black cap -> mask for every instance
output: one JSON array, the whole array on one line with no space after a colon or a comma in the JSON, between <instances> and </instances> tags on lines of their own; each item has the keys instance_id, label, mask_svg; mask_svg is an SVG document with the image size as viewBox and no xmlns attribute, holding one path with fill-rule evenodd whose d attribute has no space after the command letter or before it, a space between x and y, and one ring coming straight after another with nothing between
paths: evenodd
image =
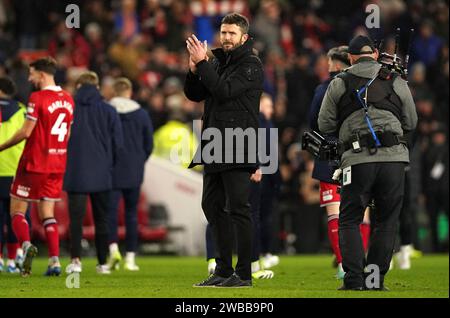
<instances>
[{"instance_id":1,"label":"black cap","mask_svg":"<svg viewBox=\"0 0 450 318\"><path fill-rule=\"evenodd\" d=\"M369 37L361 35L358 35L350 41L348 49L348 53L353 55L370 54L374 53L375 51L375 46L373 42ZM366 50L362 52L362 48L366 46L369 46L371 49L371 51Z\"/></svg>"}]
</instances>

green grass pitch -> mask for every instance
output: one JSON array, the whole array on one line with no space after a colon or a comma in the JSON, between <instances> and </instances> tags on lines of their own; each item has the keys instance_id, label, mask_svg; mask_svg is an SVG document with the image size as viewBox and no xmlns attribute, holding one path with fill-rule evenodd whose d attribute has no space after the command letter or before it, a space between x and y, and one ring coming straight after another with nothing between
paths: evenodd
<instances>
[{"instance_id":1,"label":"green grass pitch","mask_svg":"<svg viewBox=\"0 0 450 318\"><path fill-rule=\"evenodd\" d=\"M275 276L272 280L254 280L254 287L243 289L195 288L191 285L206 278L206 262L201 257L169 257L153 256L137 258L137 262L141 269L139 272L126 272L121 270L106 276L101 276L95 273L95 259L83 259L83 272L80 277L79 288L66 288L66 274L59 277L43 277L47 260L42 258L35 259L33 265L33 274L29 277L23 278L19 276L4 273L0 273L0 298L11 297L112 297L195 298L199 297L210 298L280 298L296 298L381 297L394 298L429 297L449 298L449 255L426 255L421 258L412 260L412 270L406 271L395 269L387 275L385 284L390 288L390 292L344 292L335 290L342 284L334 276L335 270L331 266L331 256L282 256L280 264L274 268ZM63 259L63 266L67 264L68 259Z\"/></svg>"}]
</instances>

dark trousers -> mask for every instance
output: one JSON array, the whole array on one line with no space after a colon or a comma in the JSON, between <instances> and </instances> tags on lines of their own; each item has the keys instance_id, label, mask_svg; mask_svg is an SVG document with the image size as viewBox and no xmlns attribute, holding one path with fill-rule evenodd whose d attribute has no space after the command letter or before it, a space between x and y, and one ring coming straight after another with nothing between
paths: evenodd
<instances>
[{"instance_id":1,"label":"dark trousers","mask_svg":"<svg viewBox=\"0 0 450 318\"><path fill-rule=\"evenodd\" d=\"M259 260L259 256L261 252L261 225L260 211L262 210L261 203L261 184L257 183L251 182L249 199L252 222L253 230L251 260L253 262ZM206 258L207 260L215 258L216 248L214 242L212 230L210 223L208 223L206 229L205 238L206 236Z\"/></svg>"},{"instance_id":2,"label":"dark trousers","mask_svg":"<svg viewBox=\"0 0 450 318\"><path fill-rule=\"evenodd\" d=\"M215 273L220 276L225 277L231 276L234 272L232 264L233 240L234 233L233 228L233 223L235 227L238 259L235 272L244 280L251 279L251 258L252 236L252 223L250 215L250 206L248 201L250 188L250 172L242 169L236 169L217 173L204 173L203 182L202 207L206 217L211 226L217 252L216 262L217 264Z\"/></svg>"},{"instance_id":3,"label":"dark trousers","mask_svg":"<svg viewBox=\"0 0 450 318\"><path fill-rule=\"evenodd\" d=\"M267 175L263 175L261 183L260 217L260 253L265 254L272 252L272 244L274 232L273 213L274 204L275 198L275 191L272 184L271 184Z\"/></svg>"},{"instance_id":4,"label":"dark trousers","mask_svg":"<svg viewBox=\"0 0 450 318\"><path fill-rule=\"evenodd\" d=\"M209 222L206 227L205 235L206 245L206 260L212 259L216 257L216 250L217 250L215 246L214 239L211 226Z\"/></svg>"},{"instance_id":5,"label":"dark trousers","mask_svg":"<svg viewBox=\"0 0 450 318\"><path fill-rule=\"evenodd\" d=\"M82 229L83 220L86 212L88 195L89 196L91 203L95 227L95 243L98 261L100 265L106 264L106 262L108 251L108 230L107 215L110 197L110 191L106 191L102 192L92 193L87 194L73 193L68 193L69 205L70 227L70 235L71 239L70 252L72 258L81 258L81 251Z\"/></svg>"},{"instance_id":6,"label":"dark trousers","mask_svg":"<svg viewBox=\"0 0 450 318\"><path fill-rule=\"evenodd\" d=\"M253 233L252 240L252 252L251 261L253 262L258 261L261 253L261 183L257 183L251 182L249 199L251 212Z\"/></svg>"},{"instance_id":7,"label":"dark trousers","mask_svg":"<svg viewBox=\"0 0 450 318\"><path fill-rule=\"evenodd\" d=\"M395 239L398 228L399 215L402 207L404 192L404 163L390 162L359 164L351 167L351 183L341 187L341 198L339 224L339 243L343 260L343 268L345 272L344 285L350 288L364 286L364 267L369 264L374 264L378 266L380 271L380 284L384 284L384 277L388 270L394 249ZM366 262L359 226L362 223L365 209L371 199L375 199L376 211L371 217L373 228L370 246Z\"/></svg>"},{"instance_id":8,"label":"dark trousers","mask_svg":"<svg viewBox=\"0 0 450 318\"><path fill-rule=\"evenodd\" d=\"M402 246L411 244L415 241L413 238L414 234L417 230L415 219L415 212L416 206L411 205L411 201L416 199L411 198L411 190L409 172L406 168L405 173L404 198L399 220L400 222L399 232L400 234L400 243Z\"/></svg>"},{"instance_id":9,"label":"dark trousers","mask_svg":"<svg viewBox=\"0 0 450 318\"><path fill-rule=\"evenodd\" d=\"M111 191L110 202L110 208L108 214L109 238L110 243L117 242L119 241L118 232L118 213L120 200L123 195L125 208L126 245L126 252L136 252L138 243L138 231L137 208L140 192L140 187L127 189L115 190Z\"/></svg>"}]
</instances>

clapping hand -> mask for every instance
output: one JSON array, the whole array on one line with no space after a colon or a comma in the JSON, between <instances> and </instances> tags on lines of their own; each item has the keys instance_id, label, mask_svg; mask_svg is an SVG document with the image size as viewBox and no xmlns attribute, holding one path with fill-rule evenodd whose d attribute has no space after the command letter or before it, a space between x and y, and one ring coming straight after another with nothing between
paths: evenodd
<instances>
[{"instance_id":1,"label":"clapping hand","mask_svg":"<svg viewBox=\"0 0 450 318\"><path fill-rule=\"evenodd\" d=\"M207 43L206 39L203 43L199 41L195 35L191 35L186 41L187 47L187 49L190 55L189 62L189 66L191 70L191 71L195 72L195 65L201 61L204 60L208 60L207 51Z\"/></svg>"}]
</instances>

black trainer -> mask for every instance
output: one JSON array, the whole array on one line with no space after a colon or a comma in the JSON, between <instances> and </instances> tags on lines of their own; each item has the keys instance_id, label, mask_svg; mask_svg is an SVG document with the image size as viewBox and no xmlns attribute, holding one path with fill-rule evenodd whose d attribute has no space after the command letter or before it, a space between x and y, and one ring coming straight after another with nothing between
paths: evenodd
<instances>
[{"instance_id":1,"label":"black trainer","mask_svg":"<svg viewBox=\"0 0 450 318\"><path fill-rule=\"evenodd\" d=\"M201 282L193 285L193 287L213 287L227 280L227 278L219 276L215 274L211 274L208 278Z\"/></svg>"},{"instance_id":2,"label":"black trainer","mask_svg":"<svg viewBox=\"0 0 450 318\"><path fill-rule=\"evenodd\" d=\"M216 286L217 287L225 287L223 288L230 287L252 287L252 280L242 280L235 272L234 274L224 281Z\"/></svg>"}]
</instances>

